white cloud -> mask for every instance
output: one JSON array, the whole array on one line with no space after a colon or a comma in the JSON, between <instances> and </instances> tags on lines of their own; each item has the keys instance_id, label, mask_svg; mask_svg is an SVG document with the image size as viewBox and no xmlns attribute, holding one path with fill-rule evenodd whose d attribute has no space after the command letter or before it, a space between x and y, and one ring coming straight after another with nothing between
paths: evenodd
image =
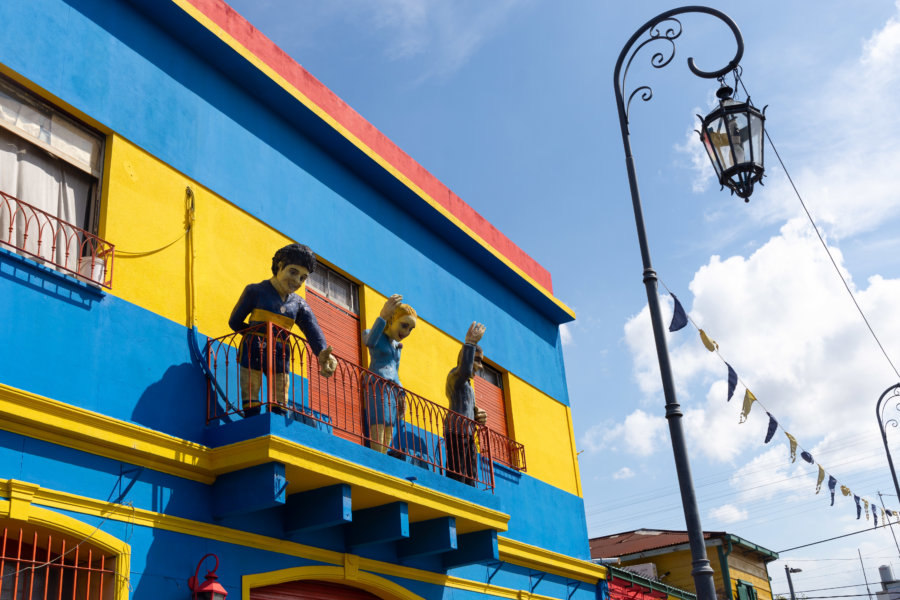
<instances>
[{"instance_id":1,"label":"white cloud","mask_svg":"<svg viewBox=\"0 0 900 600\"><path fill-rule=\"evenodd\" d=\"M559 329L561 342L563 346L570 346L574 345L574 341L573 336L571 330L571 324L562 324Z\"/></svg>"},{"instance_id":2,"label":"white cloud","mask_svg":"<svg viewBox=\"0 0 900 600\"><path fill-rule=\"evenodd\" d=\"M844 453L878 456L872 407L882 390L897 379L854 306L817 238L801 220L790 222L750 256L712 257L695 275L689 286L694 298L681 291L680 298L694 321L719 343L720 357L705 350L693 325L669 336L671 357L691 451L713 461L730 462L760 446L768 423L764 406L810 451L820 442L826 468L839 458L836 448L850 439L867 439ZM890 356L900 358L900 313L895 308L895 299L900 296L900 280L873 276L860 288L843 268L841 251L832 247L832 253ZM625 324L626 341L634 359L636 377L647 403L661 402L661 387L647 309ZM728 360L741 378L733 400L726 404L726 368L722 359ZM737 424L746 384L758 399L746 423ZM638 426L637 411L622 424L611 426L607 435L623 436ZM638 454L647 455L656 447L644 442ZM858 458L868 465L876 459Z\"/></svg>"},{"instance_id":3,"label":"white cloud","mask_svg":"<svg viewBox=\"0 0 900 600\"><path fill-rule=\"evenodd\" d=\"M626 479L630 479L636 476L633 470L626 466L621 468L621 469L613 474L613 479L619 480Z\"/></svg>"},{"instance_id":4,"label":"white cloud","mask_svg":"<svg viewBox=\"0 0 900 600\"><path fill-rule=\"evenodd\" d=\"M748 518L748 511L739 508L731 504L726 504L714 509L709 512L709 517L724 524L730 524L747 520Z\"/></svg>"},{"instance_id":5,"label":"white cloud","mask_svg":"<svg viewBox=\"0 0 900 600\"><path fill-rule=\"evenodd\" d=\"M431 77L445 77L456 71L506 22L510 15L522 5L524 0L500 0L486 3L478 2L442 2L438 0L386 0L374 3L348 0L362 14L368 14L374 28L384 34L385 53L388 58L394 60L404 60L416 57L426 57L431 71L422 74L420 81Z\"/></svg>"},{"instance_id":6,"label":"white cloud","mask_svg":"<svg viewBox=\"0 0 900 600\"><path fill-rule=\"evenodd\" d=\"M606 422L595 425L586 431L581 440L581 446L590 452L595 452L605 449L609 449L639 456L649 456L657 450L660 441L668 440L666 421L664 417L650 414L641 410L637 410L627 416L623 422L615 425Z\"/></svg>"}]
</instances>

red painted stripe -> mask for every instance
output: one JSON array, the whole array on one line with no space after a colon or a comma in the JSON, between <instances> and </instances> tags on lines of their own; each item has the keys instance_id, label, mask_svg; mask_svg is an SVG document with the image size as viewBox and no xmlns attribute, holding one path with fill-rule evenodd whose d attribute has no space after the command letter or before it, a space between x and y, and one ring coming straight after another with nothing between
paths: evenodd
<instances>
[{"instance_id":1,"label":"red painted stripe","mask_svg":"<svg viewBox=\"0 0 900 600\"><path fill-rule=\"evenodd\" d=\"M222 0L186 0L310 99L344 127L445 208L496 250L552 294L552 283L550 273L436 178L301 66L279 47Z\"/></svg>"}]
</instances>

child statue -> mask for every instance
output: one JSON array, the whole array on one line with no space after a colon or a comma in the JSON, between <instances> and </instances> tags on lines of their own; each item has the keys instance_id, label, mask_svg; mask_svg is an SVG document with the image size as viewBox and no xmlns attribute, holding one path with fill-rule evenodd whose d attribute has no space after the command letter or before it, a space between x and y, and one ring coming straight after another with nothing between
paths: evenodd
<instances>
[{"instance_id":1,"label":"child statue","mask_svg":"<svg viewBox=\"0 0 900 600\"><path fill-rule=\"evenodd\" d=\"M296 322L318 359L320 375L330 378L338 365L332 354L332 346L327 346L324 336L310 307L296 292L304 285L310 273L314 272L317 264L315 255L308 246L295 243L279 249L273 257L271 268L273 275L270 279L246 286L229 318L229 325L236 333L268 321L289 331ZM262 381L262 373L267 367L265 344L265 329L248 333L242 340L239 348L241 407L244 417L260 414L260 403L258 397ZM285 348L285 336L276 334L274 370L273 397L280 407L287 407L290 381L290 344ZM274 407L274 412L282 413L284 408Z\"/></svg>"},{"instance_id":2,"label":"child statue","mask_svg":"<svg viewBox=\"0 0 900 600\"><path fill-rule=\"evenodd\" d=\"M448 373L445 390L449 403L450 411L445 419L444 429L445 443L447 450L447 468L449 477L473 486L476 480L477 456L475 441L475 423L482 425L486 422L487 412L476 407L474 389L471 380L475 374L483 369L483 351L478 344L486 329L483 324L473 322L466 333L465 342L458 356L458 364Z\"/></svg>"},{"instance_id":3,"label":"child statue","mask_svg":"<svg viewBox=\"0 0 900 600\"><path fill-rule=\"evenodd\" d=\"M402 296L394 293L386 302L371 328L363 332L363 339L370 352L370 370L389 382L393 382L396 386L370 377L366 384L366 390L369 433L372 448L382 453L386 453L390 447L394 428L394 421L399 422L405 410L405 399L398 376L398 371L403 339L407 337L416 326L417 318L416 312L410 305L402 303Z\"/></svg>"}]
</instances>

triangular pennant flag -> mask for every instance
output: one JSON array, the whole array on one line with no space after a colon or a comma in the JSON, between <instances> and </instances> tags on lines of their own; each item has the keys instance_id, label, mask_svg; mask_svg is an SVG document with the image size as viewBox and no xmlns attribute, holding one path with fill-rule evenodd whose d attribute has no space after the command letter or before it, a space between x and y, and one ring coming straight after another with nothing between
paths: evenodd
<instances>
[{"instance_id":1,"label":"triangular pennant flag","mask_svg":"<svg viewBox=\"0 0 900 600\"><path fill-rule=\"evenodd\" d=\"M833 476L829 475L828 486L830 491L831 499L831 506L835 505L834 504L837 480Z\"/></svg>"},{"instance_id":2,"label":"triangular pennant flag","mask_svg":"<svg viewBox=\"0 0 900 600\"><path fill-rule=\"evenodd\" d=\"M869 517L869 504L868 500L864 499L863 500L865 511L866 518L868 521Z\"/></svg>"},{"instance_id":3,"label":"triangular pennant flag","mask_svg":"<svg viewBox=\"0 0 900 600\"><path fill-rule=\"evenodd\" d=\"M819 493L825 476L825 472L822 466L818 464L818 475L816 487L816 494Z\"/></svg>"},{"instance_id":4,"label":"triangular pennant flag","mask_svg":"<svg viewBox=\"0 0 900 600\"><path fill-rule=\"evenodd\" d=\"M801 458L805 461L810 464L814 464L814 460L811 454L805 450L801 452Z\"/></svg>"},{"instance_id":5,"label":"triangular pennant flag","mask_svg":"<svg viewBox=\"0 0 900 600\"><path fill-rule=\"evenodd\" d=\"M680 302L674 294L670 293L674 301L674 308L672 320L669 327L669 332L674 332L680 330L686 326L688 322L686 314L683 307Z\"/></svg>"},{"instance_id":6,"label":"triangular pennant flag","mask_svg":"<svg viewBox=\"0 0 900 600\"><path fill-rule=\"evenodd\" d=\"M777 429L778 424L774 417L769 413L767 412L769 419L768 429L764 443L767 444L771 441Z\"/></svg>"},{"instance_id":7,"label":"triangular pennant flag","mask_svg":"<svg viewBox=\"0 0 900 600\"><path fill-rule=\"evenodd\" d=\"M853 497L856 504L857 514L857 520L859 520L861 516L861 507L860 500L859 496L855 495Z\"/></svg>"},{"instance_id":8,"label":"triangular pennant flag","mask_svg":"<svg viewBox=\"0 0 900 600\"><path fill-rule=\"evenodd\" d=\"M714 341L710 339L704 331L701 328L699 331L702 342L707 349L711 352L715 352L718 348L718 344Z\"/></svg>"},{"instance_id":9,"label":"triangular pennant flag","mask_svg":"<svg viewBox=\"0 0 900 600\"><path fill-rule=\"evenodd\" d=\"M839 488L844 496L849 496L851 495L851 491L847 486L843 485Z\"/></svg>"},{"instance_id":10,"label":"triangular pennant flag","mask_svg":"<svg viewBox=\"0 0 900 600\"><path fill-rule=\"evenodd\" d=\"M874 523L874 527L877 527L878 525L878 520L877 513L875 507L873 507L872 514Z\"/></svg>"},{"instance_id":11,"label":"triangular pennant flag","mask_svg":"<svg viewBox=\"0 0 900 600\"><path fill-rule=\"evenodd\" d=\"M785 432L786 437L789 439L790 447L790 455L792 463L796 461L796 456L797 442L795 438L789 432Z\"/></svg>"},{"instance_id":12,"label":"triangular pennant flag","mask_svg":"<svg viewBox=\"0 0 900 600\"><path fill-rule=\"evenodd\" d=\"M882 521L883 527L886 523L886 518L884 509L882 507L881 511Z\"/></svg>"},{"instance_id":13,"label":"triangular pennant flag","mask_svg":"<svg viewBox=\"0 0 900 600\"><path fill-rule=\"evenodd\" d=\"M737 383L738 379L737 375L731 365L726 362L726 365L728 369L728 390L727 401L730 401L733 396Z\"/></svg>"},{"instance_id":14,"label":"triangular pennant flag","mask_svg":"<svg viewBox=\"0 0 900 600\"><path fill-rule=\"evenodd\" d=\"M745 422L753 404L757 399L748 388L745 393L742 410L741 413L739 423Z\"/></svg>"}]
</instances>

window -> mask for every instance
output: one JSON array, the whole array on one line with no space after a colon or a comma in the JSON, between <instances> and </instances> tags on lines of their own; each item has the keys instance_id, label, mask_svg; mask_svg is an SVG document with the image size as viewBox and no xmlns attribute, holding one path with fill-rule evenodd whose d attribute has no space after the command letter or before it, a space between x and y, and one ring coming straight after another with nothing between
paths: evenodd
<instances>
[{"instance_id":1,"label":"window","mask_svg":"<svg viewBox=\"0 0 900 600\"><path fill-rule=\"evenodd\" d=\"M0 77L0 245L57 269L108 287L110 282L108 263L112 258L112 246L96 237L99 212L99 192L104 146L102 135L77 122L8 80Z\"/></svg>"},{"instance_id":2,"label":"window","mask_svg":"<svg viewBox=\"0 0 900 600\"><path fill-rule=\"evenodd\" d=\"M508 437L508 429L502 378L502 374L497 370L485 364L483 370L474 380L476 402L477 406L487 412L487 426L498 433Z\"/></svg>"},{"instance_id":3,"label":"window","mask_svg":"<svg viewBox=\"0 0 900 600\"><path fill-rule=\"evenodd\" d=\"M114 596L116 559L114 555L103 552L86 541L73 539L65 535L22 522L0 519L0 572L0 600L27 600L49 598L77 598L81 600L111 600Z\"/></svg>"},{"instance_id":4,"label":"window","mask_svg":"<svg viewBox=\"0 0 900 600\"><path fill-rule=\"evenodd\" d=\"M313 377L310 389L310 409L330 415L336 428L336 435L358 442L362 439L363 431L360 391L356 379L347 376L353 369L347 366L361 366L361 333L358 312L358 286L320 262L307 281L306 299L316 317L328 344L332 346L339 360L338 375L330 380Z\"/></svg>"},{"instance_id":5,"label":"window","mask_svg":"<svg viewBox=\"0 0 900 600\"><path fill-rule=\"evenodd\" d=\"M309 277L307 284L308 288L313 290L326 299L352 313L358 314L359 310L358 299L358 289L357 285L326 266L319 263L316 269Z\"/></svg>"},{"instance_id":6,"label":"window","mask_svg":"<svg viewBox=\"0 0 900 600\"><path fill-rule=\"evenodd\" d=\"M742 580L737 580L736 586L737 596L737 600L757 600L757 593L752 583Z\"/></svg>"}]
</instances>

